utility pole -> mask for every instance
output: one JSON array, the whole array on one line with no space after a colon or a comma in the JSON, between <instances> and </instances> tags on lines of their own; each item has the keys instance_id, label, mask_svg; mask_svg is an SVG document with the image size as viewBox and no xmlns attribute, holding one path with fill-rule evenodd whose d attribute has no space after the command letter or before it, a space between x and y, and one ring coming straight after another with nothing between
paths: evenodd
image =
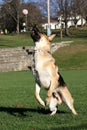
<instances>
[{"instance_id":1,"label":"utility pole","mask_svg":"<svg viewBox=\"0 0 87 130\"><path fill-rule=\"evenodd\" d=\"M47 1L47 6L48 18L48 22L47 31L47 35L50 36L51 34L50 21L50 0Z\"/></svg>"}]
</instances>

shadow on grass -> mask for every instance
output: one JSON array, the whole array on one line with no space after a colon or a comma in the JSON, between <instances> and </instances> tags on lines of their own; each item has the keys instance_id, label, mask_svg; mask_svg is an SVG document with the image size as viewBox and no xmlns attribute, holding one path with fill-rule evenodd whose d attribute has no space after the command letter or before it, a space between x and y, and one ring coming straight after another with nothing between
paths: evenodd
<instances>
[{"instance_id":1,"label":"shadow on grass","mask_svg":"<svg viewBox=\"0 0 87 130\"><path fill-rule=\"evenodd\" d=\"M40 108L34 109L36 108L23 108L9 107L0 107L0 112L6 112L14 116L25 116L23 117L27 116L26 112L34 113L45 114L50 114L50 110L48 109ZM65 113L66 113L66 112L58 110L57 112L58 114Z\"/></svg>"}]
</instances>

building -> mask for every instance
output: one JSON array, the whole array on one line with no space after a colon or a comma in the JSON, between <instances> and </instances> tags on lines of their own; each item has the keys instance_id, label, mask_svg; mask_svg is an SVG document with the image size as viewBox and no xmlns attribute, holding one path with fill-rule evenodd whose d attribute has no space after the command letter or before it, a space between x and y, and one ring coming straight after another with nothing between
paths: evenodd
<instances>
[{"instance_id":1,"label":"building","mask_svg":"<svg viewBox=\"0 0 87 130\"><path fill-rule=\"evenodd\" d=\"M75 18L76 17L70 17L68 18L67 27L69 28L73 26L77 27L78 26L85 25L86 24L86 20L79 15ZM58 20L54 21L56 20L52 20L50 23L51 30L52 29L61 29L61 25L63 29L64 28L65 28L64 18L62 16L58 17ZM42 27L45 29L47 29L48 23L44 23L43 25L42 23Z\"/></svg>"}]
</instances>

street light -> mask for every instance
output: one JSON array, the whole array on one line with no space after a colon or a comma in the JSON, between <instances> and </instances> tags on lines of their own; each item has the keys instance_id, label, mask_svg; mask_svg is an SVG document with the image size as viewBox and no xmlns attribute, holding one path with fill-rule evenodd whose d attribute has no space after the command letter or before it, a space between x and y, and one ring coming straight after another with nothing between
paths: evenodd
<instances>
[{"instance_id":1,"label":"street light","mask_svg":"<svg viewBox=\"0 0 87 130\"><path fill-rule=\"evenodd\" d=\"M25 16L26 20L25 18L26 26L26 31L27 29L27 20L28 10L27 9L23 9L23 11L22 11Z\"/></svg>"},{"instance_id":2,"label":"street light","mask_svg":"<svg viewBox=\"0 0 87 130\"><path fill-rule=\"evenodd\" d=\"M50 21L50 0L48 0L47 5L48 18L48 22L47 29L47 35L50 36L51 34Z\"/></svg>"}]
</instances>

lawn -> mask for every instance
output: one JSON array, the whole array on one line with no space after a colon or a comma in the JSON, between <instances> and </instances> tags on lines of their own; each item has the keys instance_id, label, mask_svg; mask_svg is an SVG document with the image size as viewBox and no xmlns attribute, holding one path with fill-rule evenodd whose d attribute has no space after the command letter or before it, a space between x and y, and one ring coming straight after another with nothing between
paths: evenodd
<instances>
[{"instance_id":1,"label":"lawn","mask_svg":"<svg viewBox=\"0 0 87 130\"><path fill-rule=\"evenodd\" d=\"M57 114L52 117L49 115L49 111L48 106L45 110L42 106L41 107L35 99L34 95L35 87L35 82L31 72L30 71L12 72L8 72L0 73L0 130L86 130L87 128L87 93L86 95L87 89L87 38L87 34L85 30L84 32L80 29L78 34L77 32L79 31L72 30L72 33L73 37L63 37L63 41L70 40L74 42L69 45L69 46L62 47L53 54L56 60L56 64L58 65L59 69L59 70L64 78L71 93L75 100L75 107L78 113L78 116L74 116L71 112L66 105L63 104L58 107L58 111ZM0 48L14 47L21 46L29 46L33 45L33 41L28 35L24 35L20 34L22 35L0 35ZM45 100L47 94L46 90L42 89L41 92L41 97ZM53 42L60 42L60 39L57 35Z\"/></svg>"},{"instance_id":2,"label":"lawn","mask_svg":"<svg viewBox=\"0 0 87 130\"><path fill-rule=\"evenodd\" d=\"M80 43L74 42L76 43L72 43L71 45L61 48L54 53L54 56L56 60L57 65L58 64L60 70L60 68L63 69L87 69L87 43L83 39L83 43L82 44L80 40Z\"/></svg>"},{"instance_id":3,"label":"lawn","mask_svg":"<svg viewBox=\"0 0 87 130\"><path fill-rule=\"evenodd\" d=\"M87 93L86 95L87 89L87 70L63 70L65 71L61 71L61 73L67 84L69 89L73 96L75 100L75 107L78 113L78 116L74 116L65 104L61 104L63 105L59 106L59 110L56 115L55 114L52 118L49 114L49 109L47 108L45 109L37 103L34 96L35 84L34 80L30 71L15 72L1 73L0 74L0 121L0 130L86 130L87 128L87 98ZM45 101L46 91L47 90L42 89L41 94L42 97Z\"/></svg>"},{"instance_id":4,"label":"lawn","mask_svg":"<svg viewBox=\"0 0 87 130\"><path fill-rule=\"evenodd\" d=\"M17 47L20 46L30 46L34 45L33 42L33 41L30 36L30 33L26 33L24 34L18 34L20 35L14 34L4 35L0 35L0 48ZM84 28L76 28L78 29L73 28L69 29L70 37L65 37L63 34L63 37L62 41L73 41L73 43L82 44L86 44L87 46L87 30L86 32L87 28L87 27L82 27ZM61 41L60 36L60 31L58 30L52 30L52 33L57 34L56 38L53 40L53 43L59 42Z\"/></svg>"},{"instance_id":5,"label":"lawn","mask_svg":"<svg viewBox=\"0 0 87 130\"><path fill-rule=\"evenodd\" d=\"M0 48L4 48L13 47L25 46L29 46L33 45L33 41L30 37L30 35L26 34L28 35L24 35L22 34L18 35L14 34L16 35L0 35Z\"/></svg>"}]
</instances>

